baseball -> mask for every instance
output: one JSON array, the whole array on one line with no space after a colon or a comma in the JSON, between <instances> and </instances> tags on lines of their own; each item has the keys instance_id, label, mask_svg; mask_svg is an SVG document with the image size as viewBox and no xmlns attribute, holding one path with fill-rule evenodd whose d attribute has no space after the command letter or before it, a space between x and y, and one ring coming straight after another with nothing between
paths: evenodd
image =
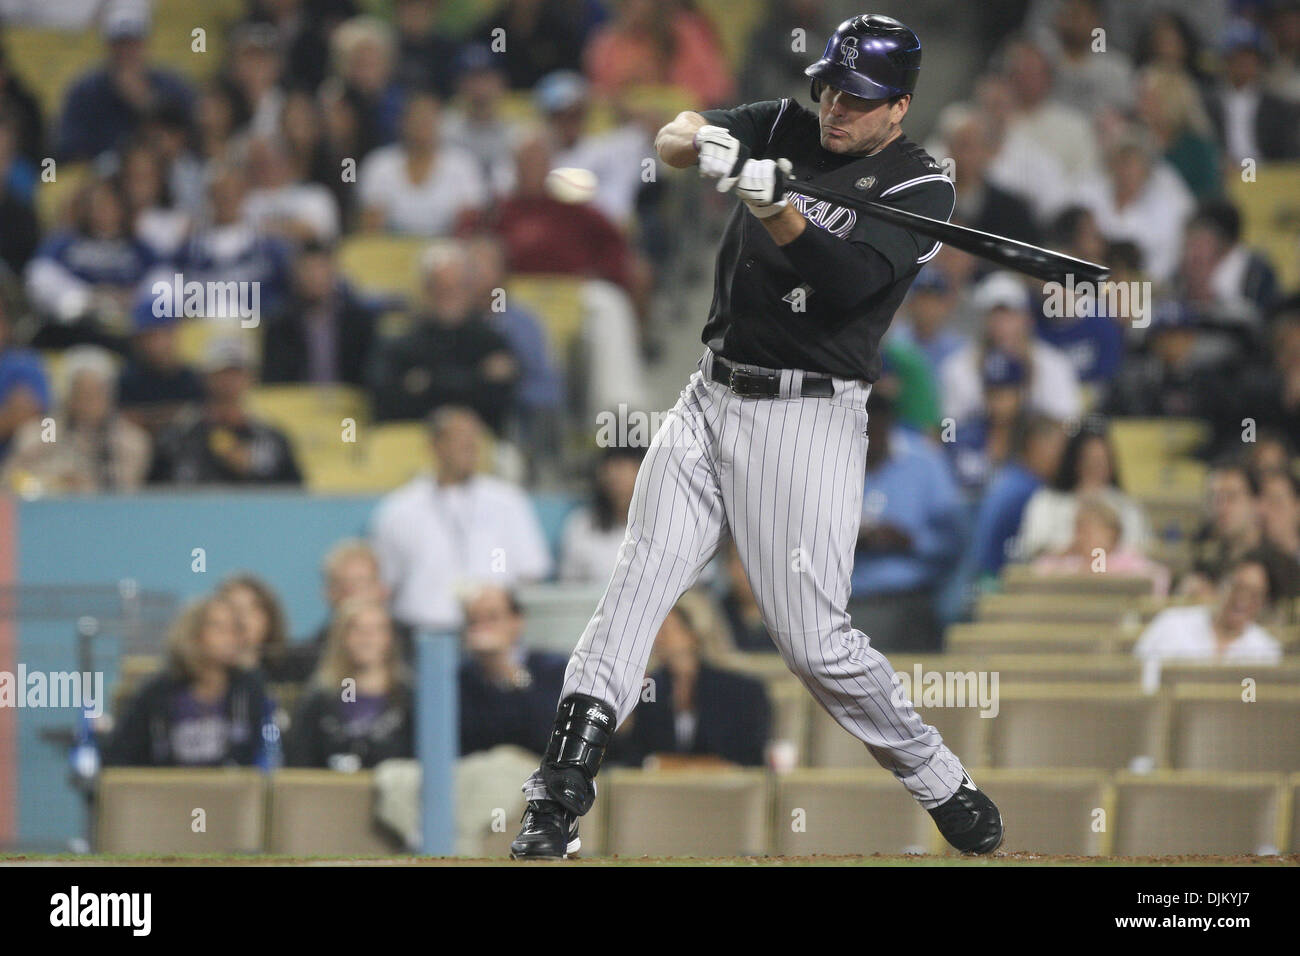
<instances>
[{"instance_id":1,"label":"baseball","mask_svg":"<svg viewBox=\"0 0 1300 956\"><path fill-rule=\"evenodd\" d=\"M594 173L587 169L572 167L564 167L551 170L545 180L545 186L548 193L552 198L564 203L579 204L590 201L595 194L598 181Z\"/></svg>"}]
</instances>

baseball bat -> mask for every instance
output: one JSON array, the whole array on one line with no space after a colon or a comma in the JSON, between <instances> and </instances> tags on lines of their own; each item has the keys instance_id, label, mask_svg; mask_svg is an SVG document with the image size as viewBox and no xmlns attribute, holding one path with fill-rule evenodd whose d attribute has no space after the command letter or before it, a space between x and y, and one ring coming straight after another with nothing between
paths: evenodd
<instances>
[{"instance_id":1,"label":"baseball bat","mask_svg":"<svg viewBox=\"0 0 1300 956\"><path fill-rule=\"evenodd\" d=\"M1102 282L1110 275L1108 267L1006 237L988 233L958 224L935 219L878 202L847 196L823 187L800 181L792 181L787 186L787 190L847 206L869 216L910 230L1011 269L1045 281L1065 281L1067 275L1073 275L1076 281Z\"/></svg>"}]
</instances>

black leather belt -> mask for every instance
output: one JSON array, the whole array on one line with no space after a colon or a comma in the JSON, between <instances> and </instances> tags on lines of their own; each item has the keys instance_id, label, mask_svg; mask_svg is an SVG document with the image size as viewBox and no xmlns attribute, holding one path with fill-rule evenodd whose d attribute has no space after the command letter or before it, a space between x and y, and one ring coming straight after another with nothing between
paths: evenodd
<instances>
[{"instance_id":1,"label":"black leather belt","mask_svg":"<svg viewBox=\"0 0 1300 956\"><path fill-rule=\"evenodd\" d=\"M763 372L737 367L714 354L711 370L712 381L728 386L738 396L752 398L775 398L780 396L781 372ZM830 377L813 377L805 375L800 392L803 397L833 397L835 385Z\"/></svg>"}]
</instances>

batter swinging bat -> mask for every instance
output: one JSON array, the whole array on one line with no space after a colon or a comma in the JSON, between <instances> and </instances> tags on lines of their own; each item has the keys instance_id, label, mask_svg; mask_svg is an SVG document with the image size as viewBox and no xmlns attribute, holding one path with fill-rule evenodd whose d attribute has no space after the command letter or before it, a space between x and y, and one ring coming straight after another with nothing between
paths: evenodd
<instances>
[{"instance_id":1,"label":"batter swinging bat","mask_svg":"<svg viewBox=\"0 0 1300 956\"><path fill-rule=\"evenodd\" d=\"M1073 275L1076 281L1101 282L1109 276L1108 267L1008 238L984 232L968 227L927 217L878 202L860 199L801 181L795 181L788 184L789 190L850 207L868 216L902 227L1011 269L1045 281L1064 282L1067 275Z\"/></svg>"}]
</instances>

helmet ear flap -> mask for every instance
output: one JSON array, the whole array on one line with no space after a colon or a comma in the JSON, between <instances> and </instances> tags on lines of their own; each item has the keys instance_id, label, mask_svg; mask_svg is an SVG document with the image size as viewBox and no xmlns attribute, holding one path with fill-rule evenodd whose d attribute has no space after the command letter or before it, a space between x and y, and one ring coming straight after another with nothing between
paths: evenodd
<instances>
[{"instance_id":1,"label":"helmet ear flap","mask_svg":"<svg viewBox=\"0 0 1300 956\"><path fill-rule=\"evenodd\" d=\"M818 103L825 84L817 78L813 78L811 82L810 93L811 98L814 103Z\"/></svg>"}]
</instances>

